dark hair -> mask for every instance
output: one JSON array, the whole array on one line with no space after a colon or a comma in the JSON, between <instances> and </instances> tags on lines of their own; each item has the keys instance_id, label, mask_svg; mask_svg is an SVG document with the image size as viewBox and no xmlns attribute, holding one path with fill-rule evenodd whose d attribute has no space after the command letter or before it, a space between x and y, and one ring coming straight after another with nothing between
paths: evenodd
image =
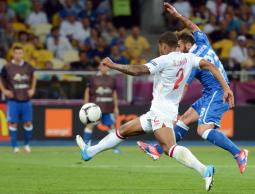
<instances>
[{"instance_id":1,"label":"dark hair","mask_svg":"<svg viewBox=\"0 0 255 194\"><path fill-rule=\"evenodd\" d=\"M13 51L16 50L23 50L23 47L18 45L17 45L13 47Z\"/></svg>"},{"instance_id":2,"label":"dark hair","mask_svg":"<svg viewBox=\"0 0 255 194\"><path fill-rule=\"evenodd\" d=\"M165 43L166 44L170 47L172 48L176 48L178 45L178 40L176 34L173 32L169 31L164 33L160 36L159 40L159 44Z\"/></svg>"},{"instance_id":3,"label":"dark hair","mask_svg":"<svg viewBox=\"0 0 255 194\"><path fill-rule=\"evenodd\" d=\"M181 40L185 43L189 43L194 44L195 42L194 38L192 34L192 33L185 31L180 31L182 32L177 32L178 41L179 40Z\"/></svg>"},{"instance_id":4,"label":"dark hair","mask_svg":"<svg viewBox=\"0 0 255 194\"><path fill-rule=\"evenodd\" d=\"M53 26L51 29L51 33L56 30L59 30L61 28L58 26Z\"/></svg>"}]
</instances>

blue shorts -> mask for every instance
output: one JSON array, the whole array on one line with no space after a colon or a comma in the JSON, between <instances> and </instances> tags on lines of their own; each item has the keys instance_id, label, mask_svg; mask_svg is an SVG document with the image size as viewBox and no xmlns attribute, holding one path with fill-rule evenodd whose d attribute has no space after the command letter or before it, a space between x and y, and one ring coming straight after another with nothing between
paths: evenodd
<instances>
[{"instance_id":1,"label":"blue shorts","mask_svg":"<svg viewBox=\"0 0 255 194\"><path fill-rule=\"evenodd\" d=\"M115 119L113 114L111 113L103 113L102 115L102 119L101 120L102 124L108 126L116 124L115 123Z\"/></svg>"},{"instance_id":2,"label":"blue shorts","mask_svg":"<svg viewBox=\"0 0 255 194\"><path fill-rule=\"evenodd\" d=\"M32 105L31 101L22 101L8 100L7 103L7 119L10 123L27 122L31 122L32 120Z\"/></svg>"},{"instance_id":3,"label":"blue shorts","mask_svg":"<svg viewBox=\"0 0 255 194\"><path fill-rule=\"evenodd\" d=\"M202 94L204 95L192 105L192 107L199 115L198 125L205 124L214 124L218 127L220 127L220 125L221 119L224 113L225 112L229 110L229 104L223 102L223 96L224 92L222 91L214 91L216 92Z\"/></svg>"}]
</instances>

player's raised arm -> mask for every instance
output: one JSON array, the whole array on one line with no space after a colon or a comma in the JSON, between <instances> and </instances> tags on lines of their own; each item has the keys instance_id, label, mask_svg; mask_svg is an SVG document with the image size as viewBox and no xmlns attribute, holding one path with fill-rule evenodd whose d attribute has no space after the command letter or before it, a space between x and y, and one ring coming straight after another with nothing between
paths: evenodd
<instances>
[{"instance_id":1,"label":"player's raised arm","mask_svg":"<svg viewBox=\"0 0 255 194\"><path fill-rule=\"evenodd\" d=\"M151 74L150 73L149 68L147 66L143 65L126 65L118 64L114 63L111 59L107 57L101 61L101 64L106 66L112 69L114 69L123 73L134 76L145 75Z\"/></svg>"},{"instance_id":2,"label":"player's raised arm","mask_svg":"<svg viewBox=\"0 0 255 194\"><path fill-rule=\"evenodd\" d=\"M219 82L221 85L224 91L224 100L228 102L230 107L230 108L234 107L234 97L233 93L229 87L229 86L222 75L217 67L211 63L203 59L202 59L199 64L200 68L203 69L209 70Z\"/></svg>"},{"instance_id":3,"label":"player's raised arm","mask_svg":"<svg viewBox=\"0 0 255 194\"><path fill-rule=\"evenodd\" d=\"M198 31L200 30L198 26L189 19L181 15L175 8L175 7L170 4L166 2L164 4L165 9L170 15L183 22L187 27L188 28L193 32Z\"/></svg>"}]
</instances>

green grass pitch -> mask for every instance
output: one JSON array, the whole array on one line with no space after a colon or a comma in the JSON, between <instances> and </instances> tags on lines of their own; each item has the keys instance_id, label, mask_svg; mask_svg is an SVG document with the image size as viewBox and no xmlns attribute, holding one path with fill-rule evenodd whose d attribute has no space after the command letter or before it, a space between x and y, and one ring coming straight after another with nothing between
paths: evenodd
<instances>
[{"instance_id":1,"label":"green grass pitch","mask_svg":"<svg viewBox=\"0 0 255 194\"><path fill-rule=\"evenodd\" d=\"M136 147L132 146L128 147L122 146L122 154L114 154L110 150L100 154L88 162L81 161L78 148L74 147L34 147L31 154L20 153L18 154L13 154L9 147L0 147L0 194L81 194L85 193L94 194L164 194L195 194L206 193L204 189L204 182L199 175L194 171L186 168L176 162L175 160L165 156L158 161L153 161ZM255 155L252 147L248 147L250 154L248 165L245 174L241 175L234 160L227 152L214 147L189 147L196 156L203 162L207 164L213 163L216 168L214 187L210 193L217 194L255 194Z\"/></svg>"}]
</instances>

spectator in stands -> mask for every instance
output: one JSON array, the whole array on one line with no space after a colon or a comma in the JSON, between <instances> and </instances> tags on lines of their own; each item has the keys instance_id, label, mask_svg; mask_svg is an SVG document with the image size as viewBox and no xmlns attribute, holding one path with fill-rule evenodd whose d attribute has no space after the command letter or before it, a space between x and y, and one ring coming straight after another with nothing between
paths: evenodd
<instances>
[{"instance_id":1,"label":"spectator in stands","mask_svg":"<svg viewBox=\"0 0 255 194\"><path fill-rule=\"evenodd\" d=\"M81 39L81 35L80 33L83 29L81 22L76 19L76 14L73 12L68 12L65 20L61 23L60 30L61 35L66 37L70 39L68 40L79 40Z\"/></svg>"},{"instance_id":2,"label":"spectator in stands","mask_svg":"<svg viewBox=\"0 0 255 194\"><path fill-rule=\"evenodd\" d=\"M178 0L172 5L177 9L177 10L179 13L188 18L192 15L192 8L189 2L190 1Z\"/></svg>"},{"instance_id":3,"label":"spectator in stands","mask_svg":"<svg viewBox=\"0 0 255 194\"><path fill-rule=\"evenodd\" d=\"M72 0L65 0L64 4L63 2L64 7L59 13L60 17L63 19L65 19L68 15L68 14L72 12L77 16L77 12L76 14L75 9L74 1Z\"/></svg>"},{"instance_id":4,"label":"spectator in stands","mask_svg":"<svg viewBox=\"0 0 255 194\"><path fill-rule=\"evenodd\" d=\"M42 9L43 8L41 2L36 0L34 0L33 3L33 10L28 16L26 20L26 23L31 26L35 26L40 24L44 24L48 23L47 17L45 13Z\"/></svg>"},{"instance_id":5,"label":"spectator in stands","mask_svg":"<svg viewBox=\"0 0 255 194\"><path fill-rule=\"evenodd\" d=\"M220 55L219 55L224 66L226 66L228 65L230 52L232 48L233 47L237 37L237 32L235 31L231 31L226 37L214 43L213 46L214 49L220 52Z\"/></svg>"},{"instance_id":6,"label":"spectator in stands","mask_svg":"<svg viewBox=\"0 0 255 194\"><path fill-rule=\"evenodd\" d=\"M16 0L14 1L8 1L8 5L16 14L17 15L22 18L24 19L30 12L32 7L32 1L30 0L22 0L16 1Z\"/></svg>"},{"instance_id":7,"label":"spectator in stands","mask_svg":"<svg viewBox=\"0 0 255 194\"><path fill-rule=\"evenodd\" d=\"M113 39L117 37L118 35L116 29L111 21L109 21L106 23L106 27L104 31L103 30L101 34L102 36L105 40L108 45L110 45Z\"/></svg>"},{"instance_id":8,"label":"spectator in stands","mask_svg":"<svg viewBox=\"0 0 255 194\"><path fill-rule=\"evenodd\" d=\"M84 5L85 9L81 11L78 15L80 17L82 17L80 18L87 16L85 17L89 17L92 22L94 22L96 20L97 16L96 12L93 6L93 1L91 0L86 0L85 2L84 0L85 6Z\"/></svg>"},{"instance_id":9,"label":"spectator in stands","mask_svg":"<svg viewBox=\"0 0 255 194\"><path fill-rule=\"evenodd\" d=\"M240 29L241 24L240 21L234 14L230 13L226 13L224 16L224 20L222 21L226 22L226 26L227 25L225 30L227 33L234 30L239 31Z\"/></svg>"},{"instance_id":10,"label":"spectator in stands","mask_svg":"<svg viewBox=\"0 0 255 194\"><path fill-rule=\"evenodd\" d=\"M111 52L110 57L113 62L120 64L129 64L128 60L122 55L118 45L115 45L111 47Z\"/></svg>"},{"instance_id":11,"label":"spectator in stands","mask_svg":"<svg viewBox=\"0 0 255 194\"><path fill-rule=\"evenodd\" d=\"M63 58L65 51L73 49L72 46L69 41L65 36L61 36L60 33L59 27L52 27L51 31L51 35L48 37L46 45L49 50L53 53L54 53L55 57L59 58L59 59Z\"/></svg>"},{"instance_id":12,"label":"spectator in stands","mask_svg":"<svg viewBox=\"0 0 255 194\"><path fill-rule=\"evenodd\" d=\"M0 20L6 19L8 22L12 22L15 16L15 15L14 11L7 7L7 5L6 0L1 0L0 3Z\"/></svg>"},{"instance_id":13,"label":"spectator in stands","mask_svg":"<svg viewBox=\"0 0 255 194\"><path fill-rule=\"evenodd\" d=\"M131 35L128 36L125 41L125 47L126 45L127 53L130 61L131 60L135 59L138 57L147 58L150 50L150 45L148 41L145 37L140 34L140 28L136 26L135 26L132 28Z\"/></svg>"},{"instance_id":14,"label":"spectator in stands","mask_svg":"<svg viewBox=\"0 0 255 194\"><path fill-rule=\"evenodd\" d=\"M217 20L220 20L223 16L223 15L225 12L227 6L226 3L225 3L221 0L209 0L208 2L207 0L206 6L215 17L216 15Z\"/></svg>"},{"instance_id":15,"label":"spectator in stands","mask_svg":"<svg viewBox=\"0 0 255 194\"><path fill-rule=\"evenodd\" d=\"M230 54L230 70L240 70L243 63L248 60L248 51L246 45L246 37L244 36L238 36L237 40L237 44L231 49Z\"/></svg>"},{"instance_id":16,"label":"spectator in stands","mask_svg":"<svg viewBox=\"0 0 255 194\"><path fill-rule=\"evenodd\" d=\"M95 68L94 68L92 63L89 59L86 52L80 51L79 54L79 61L72 62L70 65L72 71L73 70L79 70L92 71L97 69Z\"/></svg>"},{"instance_id":17,"label":"spectator in stands","mask_svg":"<svg viewBox=\"0 0 255 194\"><path fill-rule=\"evenodd\" d=\"M209 36L210 36L210 34L217 30L218 30L217 21L216 17L213 15L212 14L209 18L209 23L205 24L204 28L204 32Z\"/></svg>"},{"instance_id":18,"label":"spectator in stands","mask_svg":"<svg viewBox=\"0 0 255 194\"><path fill-rule=\"evenodd\" d=\"M117 33L118 31L118 35L112 39L112 41L110 45L117 45L115 44L119 45L120 51L122 52L126 50L125 43L125 41L127 37L127 33L125 27L119 27Z\"/></svg>"},{"instance_id":19,"label":"spectator in stands","mask_svg":"<svg viewBox=\"0 0 255 194\"><path fill-rule=\"evenodd\" d=\"M93 49L90 55L90 57L95 63L99 64L102 59L108 56L109 56L109 48L106 43L106 42L103 37L99 37L96 42L96 46L95 49Z\"/></svg>"},{"instance_id":20,"label":"spectator in stands","mask_svg":"<svg viewBox=\"0 0 255 194\"><path fill-rule=\"evenodd\" d=\"M80 37L81 35L81 42L83 42L88 38L90 37L91 31L91 26L90 19L87 17L85 17L81 19L82 24L83 28L83 30L79 33L81 33Z\"/></svg>"},{"instance_id":21,"label":"spectator in stands","mask_svg":"<svg viewBox=\"0 0 255 194\"><path fill-rule=\"evenodd\" d=\"M251 11L248 5L244 4L240 6L238 10L239 10L239 14L238 15L240 19L241 23L247 24L251 24L253 20L252 16Z\"/></svg>"},{"instance_id":22,"label":"spectator in stands","mask_svg":"<svg viewBox=\"0 0 255 194\"><path fill-rule=\"evenodd\" d=\"M254 72L255 68L255 50L254 46L250 47L248 49L248 55L247 60L242 63L242 68L246 70L253 70Z\"/></svg>"},{"instance_id":23,"label":"spectator in stands","mask_svg":"<svg viewBox=\"0 0 255 194\"><path fill-rule=\"evenodd\" d=\"M63 10L63 5L58 1L60 0L46 0L44 4L44 8L46 15L47 13L48 21L52 22L52 18L54 15L62 10Z\"/></svg>"},{"instance_id":24,"label":"spectator in stands","mask_svg":"<svg viewBox=\"0 0 255 194\"><path fill-rule=\"evenodd\" d=\"M92 28L91 31L91 36L89 37L84 41L87 52L88 52L96 48L96 43L98 40L100 36L100 33L98 29L96 28Z\"/></svg>"}]
</instances>

